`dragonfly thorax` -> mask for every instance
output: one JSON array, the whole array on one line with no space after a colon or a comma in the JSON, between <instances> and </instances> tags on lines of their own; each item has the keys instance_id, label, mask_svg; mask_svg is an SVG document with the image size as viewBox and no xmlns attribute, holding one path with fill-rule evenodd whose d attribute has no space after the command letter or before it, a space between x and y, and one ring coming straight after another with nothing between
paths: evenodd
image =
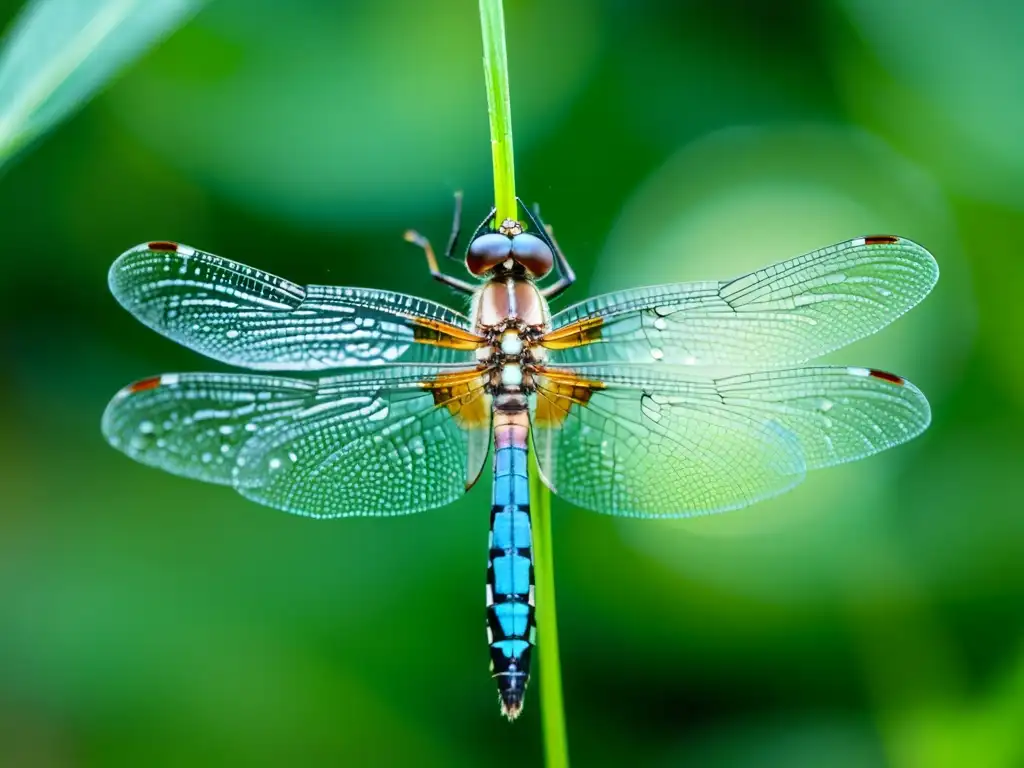
<instances>
[{"instance_id":1,"label":"dragonfly thorax","mask_svg":"<svg viewBox=\"0 0 1024 768\"><path fill-rule=\"evenodd\" d=\"M509 328L535 331L545 331L549 329L550 315L547 303L532 280L511 275L501 278L495 278L482 285L473 298L472 307L472 317L476 331L484 336L500 335Z\"/></svg>"},{"instance_id":2,"label":"dragonfly thorax","mask_svg":"<svg viewBox=\"0 0 1024 768\"><path fill-rule=\"evenodd\" d=\"M508 276L504 279L492 279L483 285L474 298L472 314L476 331L490 342L478 350L478 360L491 371L490 388L494 391L530 391L532 387L534 365L543 361L544 349L537 341L550 327L550 318L547 303L531 279Z\"/></svg>"}]
</instances>

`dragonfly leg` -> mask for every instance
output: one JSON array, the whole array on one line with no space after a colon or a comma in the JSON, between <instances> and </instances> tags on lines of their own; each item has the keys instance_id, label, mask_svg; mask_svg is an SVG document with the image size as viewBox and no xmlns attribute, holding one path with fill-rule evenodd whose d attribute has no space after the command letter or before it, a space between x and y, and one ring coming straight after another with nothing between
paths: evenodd
<instances>
[{"instance_id":1,"label":"dragonfly leg","mask_svg":"<svg viewBox=\"0 0 1024 768\"><path fill-rule=\"evenodd\" d=\"M544 223L540 217L539 204L535 204L534 208L533 217L536 223L542 226L554 250L555 262L555 269L558 276L558 280L540 291L544 299L553 299L570 287L576 281L576 276L553 234L553 228L549 225Z\"/></svg>"},{"instance_id":2,"label":"dragonfly leg","mask_svg":"<svg viewBox=\"0 0 1024 768\"><path fill-rule=\"evenodd\" d=\"M404 234L404 240L423 248L430 272L434 279L456 290L471 294L477 290L477 286L455 277L443 273L440 269L431 244L427 238L413 230L407 230Z\"/></svg>"},{"instance_id":3,"label":"dragonfly leg","mask_svg":"<svg viewBox=\"0 0 1024 768\"><path fill-rule=\"evenodd\" d=\"M461 228L462 203L463 195L462 190L457 190L454 194L455 201L454 206L452 229L444 255L449 259L461 261L459 257L455 255Z\"/></svg>"}]
</instances>

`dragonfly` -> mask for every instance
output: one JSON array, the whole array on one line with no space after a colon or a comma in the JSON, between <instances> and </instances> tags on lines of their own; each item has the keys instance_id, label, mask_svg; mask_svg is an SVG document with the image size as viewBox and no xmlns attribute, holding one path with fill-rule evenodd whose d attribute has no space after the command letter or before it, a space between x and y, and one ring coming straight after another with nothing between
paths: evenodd
<instances>
[{"instance_id":1,"label":"dragonfly","mask_svg":"<svg viewBox=\"0 0 1024 768\"><path fill-rule=\"evenodd\" d=\"M926 429L932 415L921 390L899 375L867 367L802 364L877 331L923 300L938 279L938 265L925 247L890 235L858 237L729 280L675 283L609 292L553 313L548 308L576 279L550 228L518 199L517 220L488 213L459 256L461 196L456 196L454 221L444 256L465 263L469 280L443 271L428 239L411 230L405 238L422 249L432 277L471 298L468 316L433 301L387 290L292 283L274 274L179 243L159 241L138 245L118 257L109 271L109 288L120 303L147 327L209 358L257 373L168 373L139 380L116 393L102 417L102 430L111 445L145 465L227 487L260 504L315 518L403 515L440 507L460 498L478 481L493 450L493 478L486 578L486 633L502 712L512 721L521 711L537 636L528 463L534 461L543 481L555 494L579 507L616 516L674 518L741 508L792 489L812 470L859 459L908 441Z\"/></svg>"}]
</instances>

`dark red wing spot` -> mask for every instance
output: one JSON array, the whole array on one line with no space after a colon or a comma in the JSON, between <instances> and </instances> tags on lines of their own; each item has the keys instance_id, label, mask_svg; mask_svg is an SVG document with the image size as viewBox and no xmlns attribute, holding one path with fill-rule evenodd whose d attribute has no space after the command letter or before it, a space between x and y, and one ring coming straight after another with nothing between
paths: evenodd
<instances>
[{"instance_id":1,"label":"dark red wing spot","mask_svg":"<svg viewBox=\"0 0 1024 768\"><path fill-rule=\"evenodd\" d=\"M894 374L879 370L874 369L870 369L870 376L901 386L904 385L905 381L904 379Z\"/></svg>"},{"instance_id":2,"label":"dark red wing spot","mask_svg":"<svg viewBox=\"0 0 1024 768\"><path fill-rule=\"evenodd\" d=\"M160 252L176 252L178 248L178 244L170 241L154 241L148 243L149 250Z\"/></svg>"},{"instance_id":3,"label":"dark red wing spot","mask_svg":"<svg viewBox=\"0 0 1024 768\"><path fill-rule=\"evenodd\" d=\"M899 237L888 235L876 235L874 236L868 236L864 238L865 245L894 244L899 243Z\"/></svg>"},{"instance_id":4,"label":"dark red wing spot","mask_svg":"<svg viewBox=\"0 0 1024 768\"><path fill-rule=\"evenodd\" d=\"M154 389L160 386L162 378L161 376L155 376L141 380L129 386L129 392L133 394L142 391Z\"/></svg>"}]
</instances>

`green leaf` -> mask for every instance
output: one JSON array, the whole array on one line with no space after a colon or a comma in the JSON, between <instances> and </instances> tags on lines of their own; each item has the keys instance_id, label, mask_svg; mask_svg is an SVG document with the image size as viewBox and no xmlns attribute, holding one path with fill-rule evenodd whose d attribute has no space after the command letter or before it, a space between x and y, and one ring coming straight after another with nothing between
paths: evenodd
<instances>
[{"instance_id":1,"label":"green leaf","mask_svg":"<svg viewBox=\"0 0 1024 768\"><path fill-rule=\"evenodd\" d=\"M43 133L84 103L122 68L192 15L204 0L36 0L27 5L8 31L0 58L0 165L28 142Z\"/></svg>"}]
</instances>

